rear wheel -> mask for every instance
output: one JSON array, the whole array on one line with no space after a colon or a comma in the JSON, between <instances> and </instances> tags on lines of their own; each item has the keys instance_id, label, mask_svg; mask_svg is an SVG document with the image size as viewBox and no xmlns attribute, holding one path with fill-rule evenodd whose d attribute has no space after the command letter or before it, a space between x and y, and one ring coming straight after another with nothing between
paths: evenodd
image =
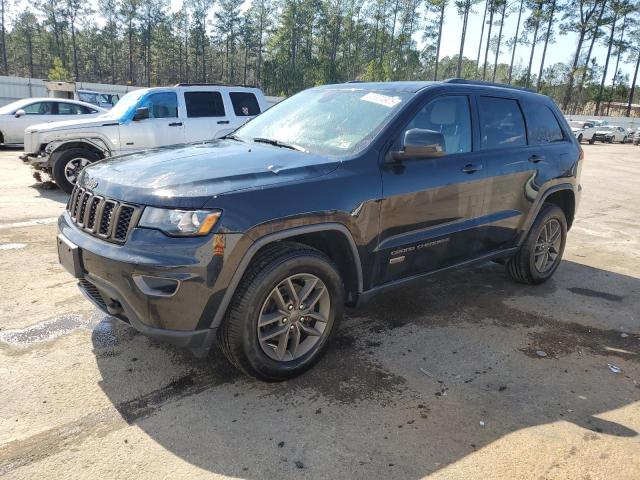
<instances>
[{"instance_id":1,"label":"rear wheel","mask_svg":"<svg viewBox=\"0 0 640 480\"><path fill-rule=\"evenodd\" d=\"M593 138L592 138L588 140L588 142L591 146L592 145L595 143L595 139Z\"/></svg>"},{"instance_id":2,"label":"rear wheel","mask_svg":"<svg viewBox=\"0 0 640 480\"><path fill-rule=\"evenodd\" d=\"M337 269L328 257L318 250L297 243L283 242L269 247L254 260L237 288L227 314L218 332L219 342L225 355L231 363L246 374L268 381L279 381L296 376L308 369L320 359L341 318L344 301L343 283Z\"/></svg>"},{"instance_id":3,"label":"rear wheel","mask_svg":"<svg viewBox=\"0 0 640 480\"><path fill-rule=\"evenodd\" d=\"M533 284L540 284L548 280L553 275L561 261L566 241L567 229L566 217L562 209L556 205L550 204L544 204L525 241L518 252L507 262L506 267L511 278L520 283Z\"/></svg>"},{"instance_id":4,"label":"rear wheel","mask_svg":"<svg viewBox=\"0 0 640 480\"><path fill-rule=\"evenodd\" d=\"M72 148L62 152L56 159L53 166L52 175L56 183L61 189L67 193L71 193L74 187L80 173L86 166L100 159L97 154L89 150L81 148Z\"/></svg>"}]
</instances>

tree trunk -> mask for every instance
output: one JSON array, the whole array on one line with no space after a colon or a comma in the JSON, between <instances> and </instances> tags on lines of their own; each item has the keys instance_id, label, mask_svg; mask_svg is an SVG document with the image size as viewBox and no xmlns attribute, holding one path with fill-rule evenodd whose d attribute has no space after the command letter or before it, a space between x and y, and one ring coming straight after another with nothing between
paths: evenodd
<instances>
[{"instance_id":1,"label":"tree trunk","mask_svg":"<svg viewBox=\"0 0 640 480\"><path fill-rule=\"evenodd\" d=\"M436 50L435 66L434 75L434 81L436 81L438 74L439 60L441 45L442 31L444 19L445 9L445 3L443 0L440 13L439 23L438 38Z\"/></svg>"},{"instance_id":2,"label":"tree trunk","mask_svg":"<svg viewBox=\"0 0 640 480\"><path fill-rule=\"evenodd\" d=\"M573 105L577 105L582 93L587 74L589 61L590 61L594 46L598 36L599 27L603 17L607 1L605 0L602 4L599 14L594 27L592 36L586 58L585 63L585 67L582 73L580 82L578 86L578 91L576 97L576 103Z\"/></svg>"},{"instance_id":3,"label":"tree trunk","mask_svg":"<svg viewBox=\"0 0 640 480\"><path fill-rule=\"evenodd\" d=\"M604 70L601 81L598 95L596 99L596 104L594 112L594 115L598 115L601 103L603 91L609 64L614 37L616 22L617 24L617 13L614 13L613 20L611 26L611 32L608 44L608 48L605 63Z\"/></svg>"},{"instance_id":4,"label":"tree trunk","mask_svg":"<svg viewBox=\"0 0 640 480\"><path fill-rule=\"evenodd\" d=\"M622 44L624 37L625 28L626 28L627 17L626 14L623 18L623 23L621 29L621 33L618 48L616 59L616 63L612 80L612 96L615 89L617 76L619 65L622 49ZM612 100L612 98L610 98L607 105L607 116L609 116L610 109Z\"/></svg>"},{"instance_id":5,"label":"tree trunk","mask_svg":"<svg viewBox=\"0 0 640 480\"><path fill-rule=\"evenodd\" d=\"M629 94L627 107L626 112L626 117L630 117L634 94L636 82L637 80L638 72L640 65L640 49L639 49L635 67L633 79L631 83Z\"/></svg>"},{"instance_id":6,"label":"tree trunk","mask_svg":"<svg viewBox=\"0 0 640 480\"><path fill-rule=\"evenodd\" d=\"M487 35L486 44L483 67L482 80L486 80L486 73L488 57L489 48L490 46L491 34L493 23L493 19L495 10L494 5L495 7L494 1L492 0L491 3L489 19L489 25Z\"/></svg>"},{"instance_id":7,"label":"tree trunk","mask_svg":"<svg viewBox=\"0 0 640 480\"><path fill-rule=\"evenodd\" d=\"M518 39L519 32L521 21L521 17L524 4L524 0L521 0L519 10L517 22L516 32L515 33L513 42L511 59L510 64L508 76L508 84L510 85L512 82L512 77L513 67Z\"/></svg>"},{"instance_id":8,"label":"tree trunk","mask_svg":"<svg viewBox=\"0 0 640 480\"><path fill-rule=\"evenodd\" d=\"M562 109L565 114L571 99L571 95L573 88L573 84L575 80L575 74L577 67L584 40L586 33L586 29L583 24L583 26L580 31L578 41L577 47L575 52L569 76L562 103Z\"/></svg>"},{"instance_id":9,"label":"tree trunk","mask_svg":"<svg viewBox=\"0 0 640 480\"><path fill-rule=\"evenodd\" d=\"M485 25L486 21L486 16L488 8L489 2L492 0L485 0L485 7L483 16L482 21L481 30L481 34L478 46L477 58L476 63L476 73L479 77L479 63L482 49L484 34Z\"/></svg>"},{"instance_id":10,"label":"tree trunk","mask_svg":"<svg viewBox=\"0 0 640 480\"><path fill-rule=\"evenodd\" d=\"M78 67L77 52L75 32L75 20L74 16L71 20L72 47L74 64L74 77L76 82L79 81L79 72Z\"/></svg>"},{"instance_id":11,"label":"tree trunk","mask_svg":"<svg viewBox=\"0 0 640 480\"><path fill-rule=\"evenodd\" d=\"M536 18L536 21L533 34L532 43L529 62L527 71L526 75L526 79L525 86L529 87L532 64L536 45L537 41L537 35L539 27L539 18ZM537 14L539 14L540 7L538 3Z\"/></svg>"},{"instance_id":12,"label":"tree trunk","mask_svg":"<svg viewBox=\"0 0 640 480\"><path fill-rule=\"evenodd\" d=\"M555 13L556 0L553 0L551 6L548 24L543 50L536 87L536 91L539 92L540 90L545 59L549 40L551 34L551 30L553 22L554 13Z\"/></svg>"},{"instance_id":13,"label":"tree trunk","mask_svg":"<svg viewBox=\"0 0 640 480\"><path fill-rule=\"evenodd\" d=\"M492 77L492 82L495 82L496 78L498 62L499 55L503 29L505 16L506 12L507 1L505 0L503 4L503 8L501 16L499 32L497 41L496 50L494 61L494 65Z\"/></svg>"},{"instance_id":14,"label":"tree trunk","mask_svg":"<svg viewBox=\"0 0 640 480\"><path fill-rule=\"evenodd\" d=\"M457 65L456 73L456 77L461 78L461 73L463 58L464 45L465 41L468 18L470 7L470 0L465 0L465 8L463 16L463 25L460 44L459 55Z\"/></svg>"},{"instance_id":15,"label":"tree trunk","mask_svg":"<svg viewBox=\"0 0 640 480\"><path fill-rule=\"evenodd\" d=\"M6 0L1 0L1 36L2 50L3 72L6 75L8 75L8 65L6 43L5 16Z\"/></svg>"},{"instance_id":16,"label":"tree trunk","mask_svg":"<svg viewBox=\"0 0 640 480\"><path fill-rule=\"evenodd\" d=\"M134 84L133 73L133 50L132 39L133 35L132 18L130 18L128 24L128 42L129 70L129 82L132 86Z\"/></svg>"}]
</instances>

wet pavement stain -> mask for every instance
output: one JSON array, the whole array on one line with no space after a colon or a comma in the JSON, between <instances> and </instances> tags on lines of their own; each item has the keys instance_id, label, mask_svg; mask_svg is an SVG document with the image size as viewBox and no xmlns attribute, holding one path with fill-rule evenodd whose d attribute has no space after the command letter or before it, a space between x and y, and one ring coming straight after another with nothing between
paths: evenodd
<instances>
[{"instance_id":1,"label":"wet pavement stain","mask_svg":"<svg viewBox=\"0 0 640 480\"><path fill-rule=\"evenodd\" d=\"M12 347L25 348L37 343L49 341L72 332L75 330L82 328L90 329L97 325L104 318L104 314L96 311L92 314L87 316L78 314L64 314L44 321L21 329L15 329L0 331L0 341Z\"/></svg>"},{"instance_id":2,"label":"wet pavement stain","mask_svg":"<svg viewBox=\"0 0 640 480\"><path fill-rule=\"evenodd\" d=\"M571 287L566 289L575 294L590 297L602 299L609 301L616 302L621 302L625 297L618 295L586 288Z\"/></svg>"}]
</instances>

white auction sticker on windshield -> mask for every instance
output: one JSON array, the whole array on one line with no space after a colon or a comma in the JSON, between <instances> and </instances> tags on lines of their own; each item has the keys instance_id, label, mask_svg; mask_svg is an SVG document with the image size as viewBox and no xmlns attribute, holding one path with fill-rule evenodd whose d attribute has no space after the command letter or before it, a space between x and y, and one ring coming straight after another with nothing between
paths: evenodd
<instances>
[{"instance_id":1,"label":"white auction sticker on windshield","mask_svg":"<svg viewBox=\"0 0 640 480\"><path fill-rule=\"evenodd\" d=\"M390 108L395 106L401 102L400 98L396 96L390 96L372 92L370 92L361 97L361 100L366 101L384 106Z\"/></svg>"}]
</instances>

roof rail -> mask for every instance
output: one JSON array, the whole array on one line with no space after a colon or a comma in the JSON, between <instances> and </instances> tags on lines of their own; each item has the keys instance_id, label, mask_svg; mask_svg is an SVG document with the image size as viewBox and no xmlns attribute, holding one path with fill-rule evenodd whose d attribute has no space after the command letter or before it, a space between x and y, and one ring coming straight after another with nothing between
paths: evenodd
<instances>
[{"instance_id":1,"label":"roof rail","mask_svg":"<svg viewBox=\"0 0 640 480\"><path fill-rule=\"evenodd\" d=\"M233 87L256 88L260 88L255 85L241 84L230 84L215 82L211 83L178 83L173 86L176 87L181 87L204 86L221 86Z\"/></svg>"},{"instance_id":2,"label":"roof rail","mask_svg":"<svg viewBox=\"0 0 640 480\"><path fill-rule=\"evenodd\" d=\"M536 93L535 90L528 88L515 86L511 85L485 81L479 80L470 80L459 78L451 78L442 81L445 83L461 84L472 85L487 86L503 88L518 90L523 91Z\"/></svg>"}]
</instances>

